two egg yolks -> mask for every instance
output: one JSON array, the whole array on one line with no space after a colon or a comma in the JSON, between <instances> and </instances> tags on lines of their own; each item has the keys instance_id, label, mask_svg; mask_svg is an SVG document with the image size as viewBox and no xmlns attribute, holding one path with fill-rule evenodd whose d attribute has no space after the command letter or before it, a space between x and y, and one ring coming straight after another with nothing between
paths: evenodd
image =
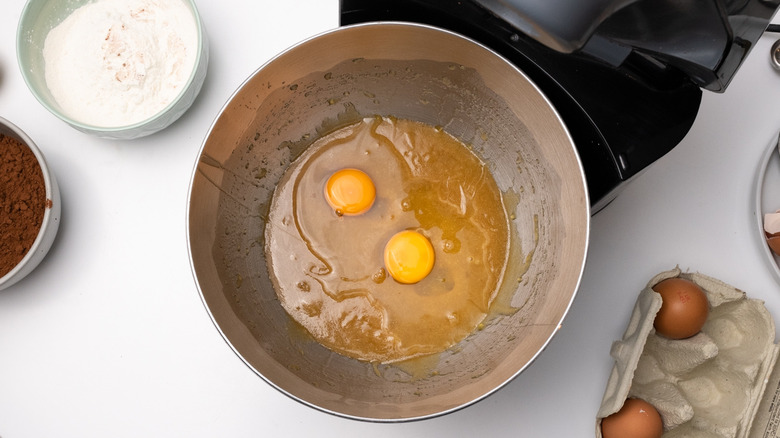
<instances>
[{"instance_id":1,"label":"two egg yolks","mask_svg":"<svg viewBox=\"0 0 780 438\"><path fill-rule=\"evenodd\" d=\"M411 284L419 282L431 272L434 262L434 252L430 241L420 233L410 230L405 230L393 235L384 248L384 261L386 269L393 279L404 284ZM325 184L325 197L329 205L335 209L337 216L345 215L349 216L362 214L370 209L376 199L376 190L372 180L366 173L359 170L347 168L339 170L331 175Z\"/></svg>"}]
</instances>

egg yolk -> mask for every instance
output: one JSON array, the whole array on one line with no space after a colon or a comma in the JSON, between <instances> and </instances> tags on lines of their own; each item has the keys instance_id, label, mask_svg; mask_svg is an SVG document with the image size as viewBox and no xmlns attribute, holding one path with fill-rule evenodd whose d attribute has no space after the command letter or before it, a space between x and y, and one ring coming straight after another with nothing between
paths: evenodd
<instances>
[{"instance_id":1,"label":"egg yolk","mask_svg":"<svg viewBox=\"0 0 780 438\"><path fill-rule=\"evenodd\" d=\"M327 181L325 188L325 197L330 206L334 209L339 216L344 215L358 215L364 213L369 210L375 201L376 193L375 187L370 177L365 173L357 169L347 168L338 171L332 174Z\"/></svg>"},{"instance_id":2,"label":"egg yolk","mask_svg":"<svg viewBox=\"0 0 780 438\"><path fill-rule=\"evenodd\" d=\"M391 277L400 283L411 284L419 282L431 272L434 264L434 252L430 241L420 233L406 229L394 235L385 246L384 257L385 266Z\"/></svg>"}]
</instances>

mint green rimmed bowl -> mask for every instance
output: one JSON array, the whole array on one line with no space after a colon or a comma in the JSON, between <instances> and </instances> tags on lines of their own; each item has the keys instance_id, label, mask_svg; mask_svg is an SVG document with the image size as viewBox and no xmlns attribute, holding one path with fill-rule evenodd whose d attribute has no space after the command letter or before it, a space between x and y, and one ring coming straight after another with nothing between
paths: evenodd
<instances>
[{"instance_id":1,"label":"mint green rimmed bowl","mask_svg":"<svg viewBox=\"0 0 780 438\"><path fill-rule=\"evenodd\" d=\"M22 12L17 31L17 57L22 75L29 89L40 103L53 114L77 130L103 138L116 139L133 139L149 135L164 129L184 114L193 103L199 93L206 76L208 64L208 43L200 16L193 0L181 0L191 11L196 24L198 40L196 62L186 84L176 98L155 115L140 122L129 125L108 127L96 126L74 119L66 113L53 97L46 83L43 50L45 40L49 32L77 9L94 0L28 0Z\"/></svg>"}]
</instances>

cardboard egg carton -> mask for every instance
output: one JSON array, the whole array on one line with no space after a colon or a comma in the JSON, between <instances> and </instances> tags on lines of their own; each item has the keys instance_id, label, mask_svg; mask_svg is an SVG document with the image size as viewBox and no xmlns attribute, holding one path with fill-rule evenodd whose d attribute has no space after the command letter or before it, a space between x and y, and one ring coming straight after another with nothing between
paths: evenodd
<instances>
[{"instance_id":1,"label":"cardboard egg carton","mask_svg":"<svg viewBox=\"0 0 780 438\"><path fill-rule=\"evenodd\" d=\"M627 398L641 398L656 407L664 422L664 437L761 438L780 438L780 367L775 367L780 347L774 342L775 330L774 322L762 301L748 298L745 293L716 279L697 273L683 273L678 268L660 274L653 278L639 295L623 338L613 343L610 354L615 361L597 417L596 436L601 438L601 420L619 410ZM705 293L710 303L710 314L701 332L689 339L671 340L656 334L652 324L661 304L661 296L651 288L659 282L670 277L681 277L695 282Z\"/></svg>"}]
</instances>

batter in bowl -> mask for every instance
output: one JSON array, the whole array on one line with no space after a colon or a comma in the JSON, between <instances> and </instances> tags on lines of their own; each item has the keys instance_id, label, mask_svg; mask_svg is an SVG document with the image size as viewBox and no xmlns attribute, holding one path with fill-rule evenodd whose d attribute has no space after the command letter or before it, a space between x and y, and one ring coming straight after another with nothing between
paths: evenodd
<instances>
[{"instance_id":1,"label":"batter in bowl","mask_svg":"<svg viewBox=\"0 0 780 438\"><path fill-rule=\"evenodd\" d=\"M344 355L365 361L388 363L441 352L470 335L483 321L500 286L506 267L510 243L509 223L500 192L487 166L469 148L441 129L410 120L374 117L335 131L317 140L289 167L275 190L266 227L266 247L269 273L283 308L321 344Z\"/></svg>"}]
</instances>

